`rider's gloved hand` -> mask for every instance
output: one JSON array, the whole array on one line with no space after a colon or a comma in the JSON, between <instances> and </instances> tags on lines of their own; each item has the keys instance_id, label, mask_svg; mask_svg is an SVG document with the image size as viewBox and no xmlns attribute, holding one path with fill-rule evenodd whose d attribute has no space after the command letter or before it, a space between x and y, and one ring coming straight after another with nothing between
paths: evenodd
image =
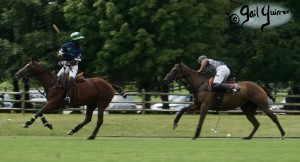
<instances>
[{"instance_id":1,"label":"rider's gloved hand","mask_svg":"<svg viewBox=\"0 0 300 162\"><path fill-rule=\"evenodd\" d=\"M205 70L198 70L198 73L205 73Z\"/></svg>"},{"instance_id":2,"label":"rider's gloved hand","mask_svg":"<svg viewBox=\"0 0 300 162\"><path fill-rule=\"evenodd\" d=\"M57 63L59 64L57 65L62 66L66 66L71 65L66 61L61 61Z\"/></svg>"},{"instance_id":3,"label":"rider's gloved hand","mask_svg":"<svg viewBox=\"0 0 300 162\"><path fill-rule=\"evenodd\" d=\"M60 49L57 55L58 58L63 58L64 54L65 53L61 50Z\"/></svg>"}]
</instances>

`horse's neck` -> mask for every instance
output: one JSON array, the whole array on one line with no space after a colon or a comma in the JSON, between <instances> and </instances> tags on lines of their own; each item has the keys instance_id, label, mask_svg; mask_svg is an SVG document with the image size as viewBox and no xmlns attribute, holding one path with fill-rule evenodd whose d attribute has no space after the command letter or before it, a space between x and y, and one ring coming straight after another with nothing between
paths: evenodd
<instances>
[{"instance_id":1,"label":"horse's neck","mask_svg":"<svg viewBox=\"0 0 300 162\"><path fill-rule=\"evenodd\" d=\"M187 72L188 70L189 75L187 75L187 78L190 85L193 89L197 89L203 85L207 82L207 78L204 75L200 74L196 71L187 67Z\"/></svg>"},{"instance_id":2,"label":"horse's neck","mask_svg":"<svg viewBox=\"0 0 300 162\"><path fill-rule=\"evenodd\" d=\"M45 70L37 77L40 82L44 88L46 90L52 87L50 86L53 86L53 82L55 81L56 75L47 70Z\"/></svg>"}]
</instances>

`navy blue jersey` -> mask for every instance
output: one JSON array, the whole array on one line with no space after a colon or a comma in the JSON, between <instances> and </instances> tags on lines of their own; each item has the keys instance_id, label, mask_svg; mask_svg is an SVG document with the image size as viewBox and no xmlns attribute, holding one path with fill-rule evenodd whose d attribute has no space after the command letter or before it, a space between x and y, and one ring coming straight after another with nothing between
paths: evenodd
<instances>
[{"instance_id":1,"label":"navy blue jersey","mask_svg":"<svg viewBox=\"0 0 300 162\"><path fill-rule=\"evenodd\" d=\"M61 49L60 48L60 52L64 53L63 54L64 60L67 61L73 61L71 60L81 61L81 48L79 47L75 47L72 42L68 42L64 44L63 45Z\"/></svg>"}]
</instances>

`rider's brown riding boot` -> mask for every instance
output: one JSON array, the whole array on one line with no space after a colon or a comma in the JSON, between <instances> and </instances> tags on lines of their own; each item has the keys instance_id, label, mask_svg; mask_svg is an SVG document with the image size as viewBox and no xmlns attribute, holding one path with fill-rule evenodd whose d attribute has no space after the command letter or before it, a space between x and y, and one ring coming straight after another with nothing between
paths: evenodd
<instances>
[{"instance_id":1,"label":"rider's brown riding boot","mask_svg":"<svg viewBox=\"0 0 300 162\"><path fill-rule=\"evenodd\" d=\"M71 76L67 82L67 89L66 98L64 100L66 104L70 104L71 102L71 98L70 98L72 95L75 82L74 84L74 78L72 77Z\"/></svg>"}]
</instances>

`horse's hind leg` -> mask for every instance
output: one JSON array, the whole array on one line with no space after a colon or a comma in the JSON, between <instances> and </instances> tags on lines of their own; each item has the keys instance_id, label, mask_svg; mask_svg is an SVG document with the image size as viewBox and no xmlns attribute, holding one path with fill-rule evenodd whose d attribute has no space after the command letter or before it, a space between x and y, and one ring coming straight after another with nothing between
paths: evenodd
<instances>
[{"instance_id":1,"label":"horse's hind leg","mask_svg":"<svg viewBox=\"0 0 300 162\"><path fill-rule=\"evenodd\" d=\"M242 138L245 139L251 139L257 130L259 128L260 124L257 119L256 120L255 113L257 108L254 104L250 103L246 103L248 104L241 106L241 108L244 113L249 121L253 124L254 128L253 129L249 135L249 136Z\"/></svg>"},{"instance_id":2,"label":"horse's hind leg","mask_svg":"<svg viewBox=\"0 0 300 162\"><path fill-rule=\"evenodd\" d=\"M68 135L72 135L77 132L84 126L90 122L91 122L93 113L94 109L95 111L96 105L87 105L86 115L85 118L83 122L79 124L68 132Z\"/></svg>"},{"instance_id":3,"label":"horse's hind leg","mask_svg":"<svg viewBox=\"0 0 300 162\"><path fill-rule=\"evenodd\" d=\"M274 115L272 111L267 107L262 109L272 120L277 126L279 129L281 133L282 139L284 139L285 133L285 132L282 127L276 115Z\"/></svg>"},{"instance_id":4,"label":"horse's hind leg","mask_svg":"<svg viewBox=\"0 0 300 162\"><path fill-rule=\"evenodd\" d=\"M104 111L109 104L111 102L104 102L99 104L98 105L98 120L95 128L91 136L87 138L89 139L87 140L91 140L95 139L98 132L100 128L103 123L104 113Z\"/></svg>"}]
</instances>

